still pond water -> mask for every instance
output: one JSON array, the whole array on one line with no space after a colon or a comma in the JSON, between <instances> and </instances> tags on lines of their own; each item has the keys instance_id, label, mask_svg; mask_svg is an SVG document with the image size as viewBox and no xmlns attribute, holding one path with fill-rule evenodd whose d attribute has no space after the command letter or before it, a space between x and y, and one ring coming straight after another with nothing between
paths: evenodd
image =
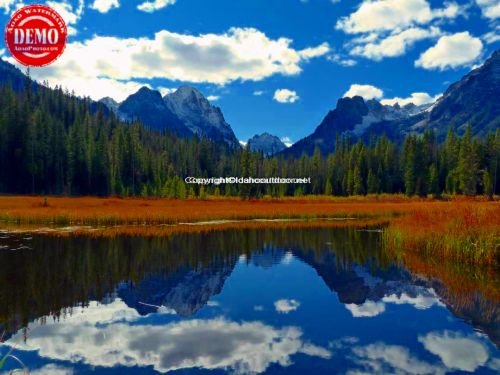
<instances>
[{"instance_id":1,"label":"still pond water","mask_svg":"<svg viewBox=\"0 0 500 375\"><path fill-rule=\"evenodd\" d=\"M94 239L81 237L57 238L0 233L0 333L5 332L0 350L0 358L13 346L13 354L23 362L32 374L225 374L436 374L469 373L496 374L500 372L500 304L477 290L459 295L440 281L412 273L383 253L380 246L380 233L350 229L269 229L236 229L198 234L180 234L165 238L132 238ZM18 364L9 357L0 373L7 374Z\"/></svg>"}]
</instances>

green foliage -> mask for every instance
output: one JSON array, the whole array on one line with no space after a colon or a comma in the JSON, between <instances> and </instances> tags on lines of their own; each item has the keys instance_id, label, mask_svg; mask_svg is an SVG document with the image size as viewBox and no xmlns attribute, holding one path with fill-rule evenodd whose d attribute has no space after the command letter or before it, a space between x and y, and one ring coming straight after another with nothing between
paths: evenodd
<instances>
[{"instance_id":1,"label":"green foliage","mask_svg":"<svg viewBox=\"0 0 500 375\"><path fill-rule=\"evenodd\" d=\"M490 196L499 193L499 177L500 131L489 134L481 141L472 139L470 126L461 140L451 129L444 144L437 144L433 131L426 131L423 136L409 135L401 148L383 135L367 144L360 141L354 143L347 137L337 137L335 151L329 155L322 155L318 147L312 155L286 159L280 155L268 158L249 149L232 149L205 139L178 137L169 133L148 129L137 123L123 123L103 107L86 99L80 99L58 88L52 90L41 86L36 89L14 92L10 85L0 87L0 193L14 194L155 196L180 199L198 197L204 199L210 195L239 196L245 199L267 195L274 197L316 194L335 195L354 195L405 192L408 196L446 193L483 194ZM311 184L295 185L254 185L250 184L209 186L203 187L184 184L184 177L201 177L235 176L240 177L311 177Z\"/></svg>"}]
</instances>

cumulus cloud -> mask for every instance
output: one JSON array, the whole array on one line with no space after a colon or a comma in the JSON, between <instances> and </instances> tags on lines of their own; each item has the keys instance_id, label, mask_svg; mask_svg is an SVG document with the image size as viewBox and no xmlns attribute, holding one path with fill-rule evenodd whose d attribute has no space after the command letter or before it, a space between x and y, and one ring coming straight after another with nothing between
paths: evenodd
<instances>
[{"instance_id":1,"label":"cumulus cloud","mask_svg":"<svg viewBox=\"0 0 500 375\"><path fill-rule=\"evenodd\" d=\"M322 56L327 54L331 50L329 45L328 43L324 43L320 45L319 46L307 48L299 52L300 57L303 59L311 59L313 58Z\"/></svg>"},{"instance_id":2,"label":"cumulus cloud","mask_svg":"<svg viewBox=\"0 0 500 375\"><path fill-rule=\"evenodd\" d=\"M422 293L412 296L404 292L399 295L393 294L383 297L382 301L387 303L391 303L399 305L404 304L408 304L412 305L417 309L422 310L427 309L435 305L441 306L445 306L438 298L433 289L426 291L426 293Z\"/></svg>"},{"instance_id":3,"label":"cumulus cloud","mask_svg":"<svg viewBox=\"0 0 500 375\"><path fill-rule=\"evenodd\" d=\"M418 287L410 292L403 291L403 292L389 294L384 296L381 301L377 302L369 300L360 305L352 304L345 304L346 309L350 311L353 317L374 317L386 311L386 304L393 304L400 305L404 304L411 305L415 308L420 310L424 310L436 305L441 307L445 306L439 299L437 295L433 289L427 289Z\"/></svg>"},{"instance_id":4,"label":"cumulus cloud","mask_svg":"<svg viewBox=\"0 0 500 375\"><path fill-rule=\"evenodd\" d=\"M151 13L164 8L170 5L176 4L176 0L154 0L152 1L146 1L138 5L137 8L138 9L145 12Z\"/></svg>"},{"instance_id":5,"label":"cumulus cloud","mask_svg":"<svg viewBox=\"0 0 500 375\"><path fill-rule=\"evenodd\" d=\"M465 15L466 5L461 6L454 2L445 2L442 8L431 8L428 0L364 0L356 10L348 16L342 18L336 23L336 28L348 34L358 35L344 45L352 56L359 56L378 61L384 58L401 56L416 43L425 39L436 38L443 35L437 24L447 19L453 19L461 15Z\"/></svg>"},{"instance_id":6,"label":"cumulus cloud","mask_svg":"<svg viewBox=\"0 0 500 375\"><path fill-rule=\"evenodd\" d=\"M425 69L435 69L444 70L448 68L456 68L462 66L470 65L480 57L483 49L483 45L480 39L475 37L471 36L469 32L461 32L451 35L441 37L434 46L423 52L415 63L416 67L421 67Z\"/></svg>"},{"instance_id":7,"label":"cumulus cloud","mask_svg":"<svg viewBox=\"0 0 500 375\"><path fill-rule=\"evenodd\" d=\"M274 303L275 309L278 313L285 314L287 314L298 309L300 306L300 302L296 300L292 299L280 299Z\"/></svg>"},{"instance_id":8,"label":"cumulus cloud","mask_svg":"<svg viewBox=\"0 0 500 375\"><path fill-rule=\"evenodd\" d=\"M12 6L15 4L17 0L0 0L0 9L4 9L4 13L7 14L10 12Z\"/></svg>"},{"instance_id":9,"label":"cumulus cloud","mask_svg":"<svg viewBox=\"0 0 500 375\"><path fill-rule=\"evenodd\" d=\"M222 318L214 319L177 321L162 325L150 325L149 320L139 317L136 311L118 299L109 305L103 305L92 302L89 307L60 321L48 321L44 323L31 323L29 340L25 343L22 330L8 340L6 344L16 343L16 350L25 350L36 351L40 357L53 360L70 361L77 359L84 364L109 368L117 366L127 366L150 367L161 373L184 369L199 368L210 370L223 369L238 373L262 373L272 364L287 366L292 364L291 357L299 353L320 358L330 358L331 354L329 350L304 341L302 337L302 331L297 327L276 328L260 322L235 322ZM130 320L134 324L125 324Z\"/></svg>"},{"instance_id":10,"label":"cumulus cloud","mask_svg":"<svg viewBox=\"0 0 500 375\"><path fill-rule=\"evenodd\" d=\"M59 13L66 23L69 35L76 35L77 33L75 26L81 18L83 14L84 8L84 0L79 0L76 8L66 0L61 1L47 1L46 4L55 10Z\"/></svg>"},{"instance_id":11,"label":"cumulus cloud","mask_svg":"<svg viewBox=\"0 0 500 375\"><path fill-rule=\"evenodd\" d=\"M260 90L256 90L258 91L254 91L253 94L255 96L262 96L264 93L264 91Z\"/></svg>"},{"instance_id":12,"label":"cumulus cloud","mask_svg":"<svg viewBox=\"0 0 500 375\"><path fill-rule=\"evenodd\" d=\"M352 84L349 89L344 95L344 97L349 97L360 96L364 98L365 100L378 99L382 98L383 94L382 90L376 87L371 85L357 84Z\"/></svg>"},{"instance_id":13,"label":"cumulus cloud","mask_svg":"<svg viewBox=\"0 0 500 375\"><path fill-rule=\"evenodd\" d=\"M300 99L300 98L297 93L297 92L287 89L279 89L275 91L273 99L280 103L294 103Z\"/></svg>"},{"instance_id":14,"label":"cumulus cloud","mask_svg":"<svg viewBox=\"0 0 500 375\"><path fill-rule=\"evenodd\" d=\"M111 9L115 8L119 8L120 5L119 0L94 0L93 4L91 4L90 8L98 11L101 13L106 13L110 11Z\"/></svg>"},{"instance_id":15,"label":"cumulus cloud","mask_svg":"<svg viewBox=\"0 0 500 375\"><path fill-rule=\"evenodd\" d=\"M381 100L381 104L393 106L397 103L401 106L404 106L411 103L418 106L435 102L441 95L432 96L427 93L423 92L414 92L409 97L405 98L398 97L390 98L385 99Z\"/></svg>"},{"instance_id":16,"label":"cumulus cloud","mask_svg":"<svg viewBox=\"0 0 500 375\"><path fill-rule=\"evenodd\" d=\"M124 39L113 37L95 36L87 40L68 43L64 54L53 64L33 71L34 78L48 81L54 84L61 84L79 95L88 95L95 100L108 95L118 101L118 96L124 97L120 90L127 90L126 94L130 94L130 88L124 83L130 81L130 85L139 80L147 80L158 78L195 83L209 83L221 85L238 80L258 81L276 74L287 75L296 75L302 71L302 64L310 59L323 53L324 47L297 50L292 48L290 39L282 38L272 39L262 32L252 28L232 28L227 33L194 35L180 34L164 30L157 32L153 38L130 38Z\"/></svg>"},{"instance_id":17,"label":"cumulus cloud","mask_svg":"<svg viewBox=\"0 0 500 375\"><path fill-rule=\"evenodd\" d=\"M367 300L363 304L359 305L353 304L345 304L346 309L350 311L353 317L374 317L384 312L385 310L385 305L384 303Z\"/></svg>"},{"instance_id":18,"label":"cumulus cloud","mask_svg":"<svg viewBox=\"0 0 500 375\"><path fill-rule=\"evenodd\" d=\"M375 99L380 100L380 104L393 106L397 103L402 106L412 103L418 106L435 102L437 100L441 97L441 94L433 96L424 92L417 92L411 93L409 97L402 97L384 98L384 91L374 85L352 84L349 89L344 95L344 97L349 97L360 96L367 100Z\"/></svg>"},{"instance_id":19,"label":"cumulus cloud","mask_svg":"<svg viewBox=\"0 0 500 375\"><path fill-rule=\"evenodd\" d=\"M419 342L421 342L428 351L438 356L447 367L451 369L469 372L473 372L487 362L489 358L489 352L486 345L472 336L466 336L456 332L445 331L443 332L432 332L419 338Z\"/></svg>"},{"instance_id":20,"label":"cumulus cloud","mask_svg":"<svg viewBox=\"0 0 500 375\"><path fill-rule=\"evenodd\" d=\"M407 348L395 345L388 345L384 343L376 343L365 346L352 348L352 351L358 363L364 367L369 373L413 374L427 375L445 374L446 370L442 366L429 363L421 360L411 354Z\"/></svg>"},{"instance_id":21,"label":"cumulus cloud","mask_svg":"<svg viewBox=\"0 0 500 375\"><path fill-rule=\"evenodd\" d=\"M207 98L207 100L212 101L218 101L220 98L220 96L216 95L209 95Z\"/></svg>"},{"instance_id":22,"label":"cumulus cloud","mask_svg":"<svg viewBox=\"0 0 500 375\"><path fill-rule=\"evenodd\" d=\"M413 27L402 31L397 31L384 38L371 41L357 45L354 42L354 46L351 51L351 54L357 56L362 56L377 61L379 61L386 57L396 57L405 54L407 50L417 42L422 40L436 37L441 35L440 29L436 27L431 27L427 29L417 27Z\"/></svg>"},{"instance_id":23,"label":"cumulus cloud","mask_svg":"<svg viewBox=\"0 0 500 375\"><path fill-rule=\"evenodd\" d=\"M500 2L497 1L499 0L475 0L478 6L481 8L483 16L490 19L495 19L500 18Z\"/></svg>"},{"instance_id":24,"label":"cumulus cloud","mask_svg":"<svg viewBox=\"0 0 500 375\"><path fill-rule=\"evenodd\" d=\"M436 9L432 9L427 0L364 0L355 12L346 17L341 18L336 24L336 28L350 34L377 31L384 31L407 27L418 24L423 25L437 18L456 18L461 12L461 7L456 3L445 3L445 8Z\"/></svg>"},{"instance_id":25,"label":"cumulus cloud","mask_svg":"<svg viewBox=\"0 0 500 375\"><path fill-rule=\"evenodd\" d=\"M52 364L48 364L40 368L32 370L28 373L31 375L48 375L46 374L55 375L73 375L74 373L73 369L65 367Z\"/></svg>"}]
</instances>

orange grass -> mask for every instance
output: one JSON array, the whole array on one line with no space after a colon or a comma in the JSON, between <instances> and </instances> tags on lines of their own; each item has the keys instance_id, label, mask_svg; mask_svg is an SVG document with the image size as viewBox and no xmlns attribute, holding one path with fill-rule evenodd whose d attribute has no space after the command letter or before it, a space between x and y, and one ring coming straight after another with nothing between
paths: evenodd
<instances>
[{"instance_id":1,"label":"orange grass","mask_svg":"<svg viewBox=\"0 0 500 375\"><path fill-rule=\"evenodd\" d=\"M352 198L317 198L244 201L236 199L184 200L117 198L97 198L93 197L73 198L51 197L47 199L48 205L44 205L44 197L10 196L0 197L0 221L21 224L69 225L106 225L169 224L214 220L234 220L262 218L283 219L297 218L308 219L331 217L349 217L353 218L380 217L389 217L413 211L422 205L422 201L437 208L450 206L448 202L434 201L425 201L418 199L410 199L400 196Z\"/></svg>"},{"instance_id":2,"label":"orange grass","mask_svg":"<svg viewBox=\"0 0 500 375\"><path fill-rule=\"evenodd\" d=\"M14 233L27 233L45 235L56 237L83 236L87 236L95 238L110 238L122 236L137 237L165 237L178 234L203 233L222 231L230 229L267 229L271 228L276 229L337 228L353 228L361 230L385 226L388 222L382 219L337 220L333 219L303 221L230 221L218 223L183 224L163 225L124 225L95 227L89 226L80 226L57 228L48 228L38 227L31 225L17 226L4 226L4 228Z\"/></svg>"},{"instance_id":3,"label":"orange grass","mask_svg":"<svg viewBox=\"0 0 500 375\"><path fill-rule=\"evenodd\" d=\"M446 201L429 200L397 196L338 198L312 197L302 198L268 199L252 201L242 201L236 198L200 200L190 200L97 198L93 197L73 198L51 197L46 200L42 197L9 196L0 198L0 226L6 227L14 225L28 227L92 226L98 228L69 228L73 232L104 236L131 235L167 235L181 231L212 230L215 226L221 229L246 226L269 226L269 223L227 223L216 225L207 222L205 228L182 225L173 227L167 225L218 220L294 219L316 220L326 218L353 218L374 220L371 224L389 223L384 235L386 247L397 254L408 252L429 256L436 259L448 259L475 264L499 265L500 202L491 202L484 199L459 197ZM354 225L349 222L338 225ZM366 225L362 222L355 225ZM104 230L99 226L107 226Z\"/></svg>"},{"instance_id":4,"label":"orange grass","mask_svg":"<svg viewBox=\"0 0 500 375\"><path fill-rule=\"evenodd\" d=\"M455 300L453 304L455 307L472 305L471 298L478 290L488 299L493 301L500 302L500 275L494 268L488 267L478 267L477 265L465 264L454 262L444 262L440 259L435 259L428 257L424 257L411 251L403 252L402 259L403 264L413 273L422 276L427 279L438 279L442 281L449 293L449 297Z\"/></svg>"},{"instance_id":5,"label":"orange grass","mask_svg":"<svg viewBox=\"0 0 500 375\"><path fill-rule=\"evenodd\" d=\"M478 264L496 265L500 264L500 203L489 203L454 202L445 207L440 207L424 204L411 210L401 217L392 219L389 226L383 235L388 249L401 253L413 253L436 259L452 259L459 262Z\"/></svg>"}]
</instances>

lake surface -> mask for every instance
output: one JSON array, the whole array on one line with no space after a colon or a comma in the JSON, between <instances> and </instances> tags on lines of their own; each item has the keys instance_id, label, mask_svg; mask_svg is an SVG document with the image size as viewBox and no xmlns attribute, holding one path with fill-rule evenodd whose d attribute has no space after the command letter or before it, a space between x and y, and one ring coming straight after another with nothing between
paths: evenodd
<instances>
[{"instance_id":1,"label":"lake surface","mask_svg":"<svg viewBox=\"0 0 500 375\"><path fill-rule=\"evenodd\" d=\"M498 373L500 369L500 302L481 290L452 288L439 279L413 273L381 250L381 233L351 229L307 228L301 229L270 229L236 229L195 234L180 234L165 238L135 238L93 239L81 237L58 238L0 233L0 333L6 331L0 355L15 347L13 353L35 374L149 374L160 373L183 374L351 374L374 373L393 374ZM16 367L16 362L8 359L0 375Z\"/></svg>"}]
</instances>

